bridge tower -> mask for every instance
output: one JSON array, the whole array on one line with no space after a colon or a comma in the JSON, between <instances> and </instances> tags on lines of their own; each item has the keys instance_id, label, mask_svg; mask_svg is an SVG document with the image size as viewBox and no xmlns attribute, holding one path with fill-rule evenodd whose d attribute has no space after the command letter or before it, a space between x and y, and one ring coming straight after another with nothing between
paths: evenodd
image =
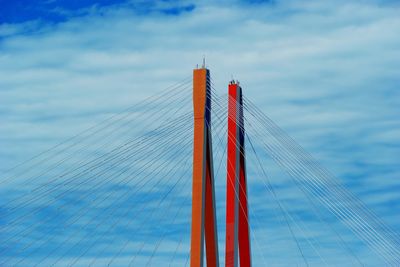
<instances>
[{"instance_id":1,"label":"bridge tower","mask_svg":"<svg viewBox=\"0 0 400 267\"><path fill-rule=\"evenodd\" d=\"M206 260L207 266L214 267L219 266L218 251L218 244L216 218L215 197L212 147L211 124L211 101L210 72L203 64L202 68L193 70L193 97L194 119L193 166L192 201L191 249L190 254L190 263L191 267L199 267L203 266L203 259L204 241L206 250Z\"/></svg>"},{"instance_id":2,"label":"bridge tower","mask_svg":"<svg viewBox=\"0 0 400 267\"><path fill-rule=\"evenodd\" d=\"M251 252L248 214L247 185L245 153L244 136L245 138L242 101L242 89L237 82L231 81L228 87L228 130L227 153L227 167L226 222L226 240L225 263L226 267L237 267L239 258L241 267L247 267L251 266Z\"/></svg>"}]
</instances>

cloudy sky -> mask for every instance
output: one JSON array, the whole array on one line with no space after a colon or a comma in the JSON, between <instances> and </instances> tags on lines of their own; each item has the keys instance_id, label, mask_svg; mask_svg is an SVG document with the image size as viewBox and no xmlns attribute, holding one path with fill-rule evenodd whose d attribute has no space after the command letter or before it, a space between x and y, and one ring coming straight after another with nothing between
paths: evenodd
<instances>
[{"instance_id":1,"label":"cloudy sky","mask_svg":"<svg viewBox=\"0 0 400 267\"><path fill-rule=\"evenodd\" d=\"M63 264L63 260L83 265L98 257L94 264L104 263L144 265L155 247L154 265L157 260L173 259L176 265L184 265L188 255L190 203L185 202L181 211L173 204L171 219L164 228L149 224L142 236L132 234L142 223L122 213L123 219L114 224L120 227L105 236L113 239L113 249L107 247L108 239L99 235L99 248L85 241L85 235L99 234L92 222L99 222L98 215L111 225L101 207L112 208L115 203L132 203L137 198L113 199L117 195L135 188L135 183L119 187L114 184L68 191L69 198L57 197L66 188L57 188L55 195L45 196L58 202L46 205L35 201L37 185L51 186L47 180L110 150L128 140L148 134L141 152L153 156L159 140L148 132L159 127L165 141L162 148L175 154L162 154L171 168L174 162L185 162L190 156L191 118L190 77L193 69L206 57L206 65L210 69L216 94L224 96L228 81L233 77L241 82L245 96L257 106L309 152L388 225L399 232L400 210L400 90L400 2L395 0L337 1L259 0L216 1L52 0L0 0L0 139L1 203L4 216L0 220L4 237L13 241L0 249L0 265L25 264L29 261ZM350 266L361 258L364 264L378 265L382 263L371 250L324 210L323 214L357 256L337 248L337 235L316 226L318 221L309 218L302 212L310 209L302 193L268 156L262 145L263 141L249 127L248 132L282 203L293 218L289 221L308 260L304 261L284 221L289 216L279 215L272 220L275 201L265 189L256 157L249 152L249 202L254 211L249 215L253 226L253 259L257 267L267 263L277 266L314 264L320 267L322 258L331 266L342 256ZM224 162L216 179L220 250L222 257L224 238ZM79 146L69 147L75 140L68 139L94 125L107 125L103 136L96 132L96 139L79 137ZM223 161L223 120L215 120L215 128L222 131L215 138L215 165ZM160 196L151 192L150 187L137 187L139 196L147 206L157 206ZM190 199L190 174L185 174L190 164L178 169L186 180L179 180L181 199ZM88 206L94 208L75 224L67 224L61 231L56 225L65 220L73 220L74 210ZM24 244L54 235L54 240L62 249L51 252L58 245L40 246L43 242L24 249ZM11 171L6 171L61 142L65 145L41 155L51 157L20 165ZM42 221L45 229L37 227L18 242L19 230L30 229L35 223ZM92 204L111 188L116 193L101 204ZM22 209L11 209L25 202L13 203L21 196L26 197L27 205ZM165 98L155 99L140 105L147 97L158 96L163 92L168 94ZM26 213L29 218L22 223L8 224ZM52 164L57 164L57 171L39 175ZM100 174L112 177L107 166L101 166ZM111 127L103 121L111 117L119 120ZM168 228L166 236L157 248L158 236ZM165 130L162 125L174 119L177 123ZM112 170L139 168L120 164ZM59 217L56 211L60 206L68 208ZM75 228L87 221L92 227ZM89 199L81 200L82 196L90 193ZM179 196L169 201L180 203ZM80 179L90 179L84 175L76 175ZM65 152L72 156L64 161ZM40 214L33 212L38 208L43 209ZM143 248L140 242L150 240ZM74 202L74 193L81 201ZM66 242L71 233L78 233ZM149 221L156 221L152 216L149 212ZM80 252L84 248L90 248L89 252Z\"/></svg>"}]
</instances>

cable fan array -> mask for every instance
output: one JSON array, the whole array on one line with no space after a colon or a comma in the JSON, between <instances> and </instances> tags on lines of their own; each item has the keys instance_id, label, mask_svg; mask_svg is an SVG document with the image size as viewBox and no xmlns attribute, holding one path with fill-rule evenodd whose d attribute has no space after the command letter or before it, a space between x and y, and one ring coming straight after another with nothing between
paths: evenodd
<instances>
[{"instance_id":1,"label":"cable fan array","mask_svg":"<svg viewBox=\"0 0 400 267\"><path fill-rule=\"evenodd\" d=\"M1 177L0 266L189 266L190 236L193 129L192 92L191 76L182 81L114 115L11 169ZM245 130L248 183L250 236L252 241L253 266L324 266L400 265L400 242L397 234L309 154L270 118L245 96L243 104L233 103L244 111L244 124L239 126ZM212 117L211 124L214 156L217 215L220 255L220 264L224 263L225 204L226 166L233 163L226 159L227 132L227 106L230 99L226 94L218 95L212 80L210 94Z\"/></svg>"},{"instance_id":2,"label":"cable fan array","mask_svg":"<svg viewBox=\"0 0 400 267\"><path fill-rule=\"evenodd\" d=\"M323 167L272 120L251 102L248 98L244 97L243 105L226 96L222 99L215 95L214 107L220 108L215 114L223 114L228 102L234 102L237 111L244 110L244 125L238 125L245 129L247 144L247 160L255 173L247 176L261 178L259 184L263 184L270 197L267 201L276 202L276 208L271 212L281 214L279 220L281 226L286 226L289 233L298 252L298 257L306 266L313 265L331 265L335 263L343 265L358 265L363 266L367 264L378 265L384 264L395 266L400 265L400 251L398 235L391 229L337 179ZM291 211L283 201L284 197L282 193L284 185L271 178L267 173L270 166L264 167L266 158L270 159L290 177L289 183L302 193L298 198L306 201L302 205L308 205L308 214L300 214L304 211ZM334 242L323 242L323 237L314 235L307 226L311 221L308 217L312 217L330 233L330 237L334 237ZM364 263L361 259L364 255L354 251L363 249L368 253L373 253L381 258L374 263L369 260ZM249 192L251 217L255 218L256 223L252 227L262 222L254 211L254 206L251 202L251 198L254 194ZM346 230L352 233L351 239L346 242L343 234ZM333 250L343 250L340 252L341 261L334 257ZM339 231L335 227L338 222L346 228ZM261 264L266 265L268 257L259 256L262 260ZM288 255L281 250L276 253L284 253L284 258ZM271 247L266 248L260 250L269 251ZM260 243L258 240L253 240L256 245ZM328 219L327 213L334 216ZM259 227L264 229L268 232L268 227ZM327 245L333 247L326 251ZM286 258L283 264L289 263ZM255 233L251 236L260 236ZM279 185L273 185L275 181ZM261 242L263 246L267 242ZM297 265L300 263L292 262ZM299 206L303 206L298 202Z\"/></svg>"}]
</instances>

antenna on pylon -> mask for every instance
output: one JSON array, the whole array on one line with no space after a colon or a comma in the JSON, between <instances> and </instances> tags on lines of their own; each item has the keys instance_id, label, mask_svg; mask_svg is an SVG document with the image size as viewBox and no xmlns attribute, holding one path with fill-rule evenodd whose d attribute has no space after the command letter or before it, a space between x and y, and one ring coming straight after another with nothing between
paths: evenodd
<instances>
[{"instance_id":1,"label":"antenna on pylon","mask_svg":"<svg viewBox=\"0 0 400 267\"><path fill-rule=\"evenodd\" d=\"M203 56L203 63L202 68L206 68L206 63L205 56Z\"/></svg>"}]
</instances>

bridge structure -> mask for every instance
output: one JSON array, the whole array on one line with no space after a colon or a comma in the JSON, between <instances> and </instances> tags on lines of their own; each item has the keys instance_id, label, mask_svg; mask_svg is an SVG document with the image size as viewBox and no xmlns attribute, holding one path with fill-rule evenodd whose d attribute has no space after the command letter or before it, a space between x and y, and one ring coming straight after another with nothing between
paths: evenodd
<instances>
[{"instance_id":1,"label":"bridge structure","mask_svg":"<svg viewBox=\"0 0 400 267\"><path fill-rule=\"evenodd\" d=\"M204 65L193 70L193 75L153 96L110 116L97 124L12 168L1 177L0 266L217 266L224 265L228 267L268 266L400 266L400 236L381 219L337 178L327 170L246 96L239 82L232 80L227 85L226 94L218 95L209 69Z\"/></svg>"}]
</instances>

